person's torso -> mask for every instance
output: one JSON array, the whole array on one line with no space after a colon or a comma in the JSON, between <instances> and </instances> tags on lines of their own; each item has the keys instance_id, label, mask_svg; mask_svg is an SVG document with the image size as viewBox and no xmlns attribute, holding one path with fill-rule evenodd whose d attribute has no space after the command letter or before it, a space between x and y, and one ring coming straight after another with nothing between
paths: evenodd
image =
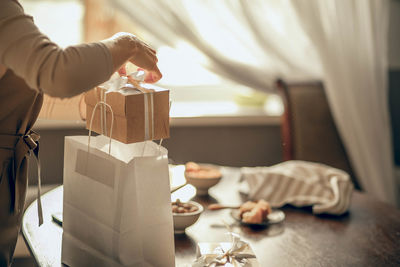
<instances>
[{"instance_id":1,"label":"person's torso","mask_svg":"<svg viewBox=\"0 0 400 267\"><path fill-rule=\"evenodd\" d=\"M14 74L11 70L7 70L4 76L0 80L0 134L7 134L11 135L20 134L24 134L32 127L38 116L43 102L43 94L30 88L23 79Z\"/></svg>"}]
</instances>

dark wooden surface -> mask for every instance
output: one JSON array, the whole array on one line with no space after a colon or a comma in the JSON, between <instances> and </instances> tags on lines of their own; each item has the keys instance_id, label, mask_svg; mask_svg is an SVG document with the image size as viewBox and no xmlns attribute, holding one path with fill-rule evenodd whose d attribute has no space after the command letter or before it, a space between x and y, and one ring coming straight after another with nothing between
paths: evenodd
<instances>
[{"instance_id":1,"label":"dark wooden surface","mask_svg":"<svg viewBox=\"0 0 400 267\"><path fill-rule=\"evenodd\" d=\"M227 241L225 224L229 225L233 231L241 235L244 240L249 242L262 266L400 266L400 211L390 206L373 199L364 194L355 192L353 196L350 212L343 216L316 216L311 213L311 209L304 208L284 207L286 219L283 223L266 228L254 229L237 224L230 216L229 210L211 211L205 210L196 224L186 229L186 234L175 236L176 266L187 266L195 259L196 242L210 242ZM62 186L42 196L45 220L43 227L37 227L37 220L36 201L27 210L23 219L23 234L36 260L40 266L60 266L62 229L51 220L51 213L62 211ZM192 199L206 205L210 203L239 204L245 199L238 189L239 169L235 168L223 168L224 177L219 184L210 189L210 195L205 197L196 197ZM193 197L193 188L189 185L173 194L173 197L188 198Z\"/></svg>"}]
</instances>

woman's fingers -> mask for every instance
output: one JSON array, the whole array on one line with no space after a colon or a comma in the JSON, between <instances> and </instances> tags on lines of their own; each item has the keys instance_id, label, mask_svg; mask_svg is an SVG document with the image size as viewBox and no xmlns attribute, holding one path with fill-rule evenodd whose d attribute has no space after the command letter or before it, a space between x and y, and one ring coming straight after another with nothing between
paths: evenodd
<instances>
[{"instance_id":1,"label":"woman's fingers","mask_svg":"<svg viewBox=\"0 0 400 267\"><path fill-rule=\"evenodd\" d=\"M140 68L144 69L146 73L145 80L145 82L150 83L154 83L160 80L162 76L162 75L160 71L157 66L158 59L155 53L151 50L146 47L142 46L141 50L138 51L134 57L130 59L131 62Z\"/></svg>"},{"instance_id":2,"label":"woman's fingers","mask_svg":"<svg viewBox=\"0 0 400 267\"><path fill-rule=\"evenodd\" d=\"M162 78L162 74L161 73L157 67L157 65L154 70L146 72L144 73L146 73L145 77L144 82L149 83L154 83L158 81Z\"/></svg>"},{"instance_id":3,"label":"woman's fingers","mask_svg":"<svg viewBox=\"0 0 400 267\"><path fill-rule=\"evenodd\" d=\"M162 78L162 75L157 66L156 66L152 69L154 70L149 71L141 68L138 68L138 71L144 71L145 73L145 75L144 82L149 83L154 83L158 81Z\"/></svg>"},{"instance_id":4,"label":"woman's fingers","mask_svg":"<svg viewBox=\"0 0 400 267\"><path fill-rule=\"evenodd\" d=\"M156 54L156 50L152 48L146 43L137 38L138 42L140 42L141 45L147 48L152 52L155 54Z\"/></svg>"},{"instance_id":5,"label":"woman's fingers","mask_svg":"<svg viewBox=\"0 0 400 267\"><path fill-rule=\"evenodd\" d=\"M118 70L118 74L121 76L126 76L127 74L126 68L126 64L123 64Z\"/></svg>"},{"instance_id":6,"label":"woman's fingers","mask_svg":"<svg viewBox=\"0 0 400 267\"><path fill-rule=\"evenodd\" d=\"M146 74L145 77L145 82L152 83L156 82L161 79L162 75L160 71L157 66L158 60L156 53L156 50L152 48L147 44L132 34L122 32L122 33L115 34L112 38L113 40L117 40L116 44L120 44L122 46L129 46L131 50L132 54L128 60L138 67L144 69ZM127 72L124 63L118 70L119 75L126 76Z\"/></svg>"},{"instance_id":7,"label":"woman's fingers","mask_svg":"<svg viewBox=\"0 0 400 267\"><path fill-rule=\"evenodd\" d=\"M153 54L156 54L156 50L155 50L145 43L142 43L144 47L151 51Z\"/></svg>"},{"instance_id":8,"label":"woman's fingers","mask_svg":"<svg viewBox=\"0 0 400 267\"><path fill-rule=\"evenodd\" d=\"M120 76L126 76L127 72L125 66L125 64L128 60L138 67L143 68L147 74L145 78L147 82L155 82L161 79L162 76L157 66L158 59L156 54L156 50L152 48L147 44L132 34L124 32L121 32L116 34L110 38L102 41L104 45L108 48L111 54L113 63L113 70L118 72Z\"/></svg>"}]
</instances>

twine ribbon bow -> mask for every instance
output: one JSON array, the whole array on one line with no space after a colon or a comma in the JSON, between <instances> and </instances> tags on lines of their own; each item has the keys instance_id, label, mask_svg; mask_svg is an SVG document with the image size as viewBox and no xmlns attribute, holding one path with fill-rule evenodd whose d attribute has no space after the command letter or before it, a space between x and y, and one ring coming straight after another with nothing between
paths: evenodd
<instances>
[{"instance_id":1,"label":"twine ribbon bow","mask_svg":"<svg viewBox=\"0 0 400 267\"><path fill-rule=\"evenodd\" d=\"M249 248L249 244L241 240L239 235L231 232L226 234L230 235L232 242L232 246L228 250L224 250L223 246L217 246L211 254L205 254L198 258L196 260L192 265L192 267L205 267L225 266L242 267L251 266L249 260L252 258L256 258L255 255L247 252Z\"/></svg>"},{"instance_id":2,"label":"twine ribbon bow","mask_svg":"<svg viewBox=\"0 0 400 267\"><path fill-rule=\"evenodd\" d=\"M148 89L142 86L142 83L144 79L144 71L137 71L121 77L119 76L114 76L108 81L102 84L99 88L105 89L100 92L100 99L97 101L107 103L106 96L107 92L116 92L120 91L125 94L129 94L129 90L138 91L142 92L144 97L144 128L145 140L153 140L155 134L154 125L154 102L153 89ZM101 124L102 134L108 136L107 130L106 113L105 107L102 105L100 108L100 120ZM127 87L128 84L132 87Z\"/></svg>"}]
</instances>

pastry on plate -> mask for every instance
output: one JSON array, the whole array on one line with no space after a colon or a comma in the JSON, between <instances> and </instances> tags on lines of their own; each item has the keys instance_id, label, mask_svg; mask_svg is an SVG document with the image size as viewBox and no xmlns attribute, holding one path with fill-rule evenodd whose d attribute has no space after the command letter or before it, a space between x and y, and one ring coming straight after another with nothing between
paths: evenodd
<instances>
[{"instance_id":1,"label":"pastry on plate","mask_svg":"<svg viewBox=\"0 0 400 267\"><path fill-rule=\"evenodd\" d=\"M272 211L270 205L267 201L263 200L259 200L256 202L252 201L248 201L241 205L239 209L240 215L241 218L243 222L248 223L256 224L261 223L266 219L267 215L271 213Z\"/></svg>"}]
</instances>

